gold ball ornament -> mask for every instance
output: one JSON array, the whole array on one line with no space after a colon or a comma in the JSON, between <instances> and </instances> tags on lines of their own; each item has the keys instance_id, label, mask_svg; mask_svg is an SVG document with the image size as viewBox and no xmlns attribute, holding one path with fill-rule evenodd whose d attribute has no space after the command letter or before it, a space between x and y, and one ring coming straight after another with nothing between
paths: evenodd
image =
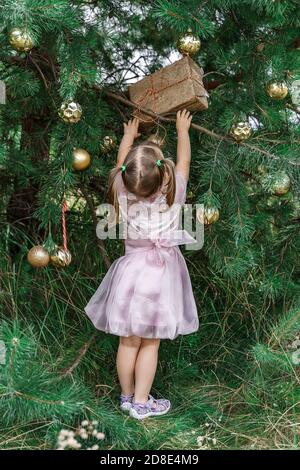
<instances>
[{"instance_id":1,"label":"gold ball ornament","mask_svg":"<svg viewBox=\"0 0 300 470\"><path fill-rule=\"evenodd\" d=\"M101 149L103 153L108 153L112 151L116 148L117 141L115 136L111 135L106 135L105 137L104 135L101 145Z\"/></svg>"},{"instance_id":2,"label":"gold ball ornament","mask_svg":"<svg viewBox=\"0 0 300 470\"><path fill-rule=\"evenodd\" d=\"M196 216L199 222L205 225L209 225L213 224L218 221L219 217L219 211L217 207L207 206L203 208L198 208L196 212Z\"/></svg>"},{"instance_id":3,"label":"gold ball ornament","mask_svg":"<svg viewBox=\"0 0 300 470\"><path fill-rule=\"evenodd\" d=\"M58 112L59 117L65 122L70 124L77 123L81 119L82 113L82 109L79 103L76 102L72 100L67 100L61 104L61 106Z\"/></svg>"},{"instance_id":4,"label":"gold ball ornament","mask_svg":"<svg viewBox=\"0 0 300 470\"><path fill-rule=\"evenodd\" d=\"M248 121L240 121L233 124L230 130L229 135L234 138L237 142L241 142L248 139L251 135L252 134L252 130L251 126Z\"/></svg>"},{"instance_id":5,"label":"gold ball ornament","mask_svg":"<svg viewBox=\"0 0 300 470\"><path fill-rule=\"evenodd\" d=\"M275 174L273 179L272 190L273 194L278 195L283 195L285 194L289 191L291 182L290 177L284 172L281 171L276 174Z\"/></svg>"},{"instance_id":6,"label":"gold ball ornament","mask_svg":"<svg viewBox=\"0 0 300 470\"><path fill-rule=\"evenodd\" d=\"M52 264L57 267L64 267L68 266L71 262L72 260L72 256L69 250L65 250L62 246L56 246L52 253L51 252L50 258L51 264Z\"/></svg>"},{"instance_id":7,"label":"gold ball ornament","mask_svg":"<svg viewBox=\"0 0 300 470\"><path fill-rule=\"evenodd\" d=\"M184 55L188 55L190 56L194 55L200 50L201 44L200 38L198 36L194 35L192 31L188 29L188 31L179 37L177 44L177 48L180 53Z\"/></svg>"},{"instance_id":8,"label":"gold ball ornament","mask_svg":"<svg viewBox=\"0 0 300 470\"><path fill-rule=\"evenodd\" d=\"M269 96L273 99L278 100L283 100L288 94L288 87L287 85L284 81L272 80L267 84L267 92Z\"/></svg>"},{"instance_id":9,"label":"gold ball ornament","mask_svg":"<svg viewBox=\"0 0 300 470\"><path fill-rule=\"evenodd\" d=\"M38 268L44 267L48 265L50 260L50 257L48 251L42 246L38 245L33 247L28 251L27 258L28 261L33 267Z\"/></svg>"},{"instance_id":10,"label":"gold ball ornament","mask_svg":"<svg viewBox=\"0 0 300 470\"><path fill-rule=\"evenodd\" d=\"M25 29L19 28L16 27L11 30L9 34L9 42L12 47L16 50L20 52L27 52L31 50L34 46L33 40L30 34Z\"/></svg>"},{"instance_id":11,"label":"gold ball ornament","mask_svg":"<svg viewBox=\"0 0 300 470\"><path fill-rule=\"evenodd\" d=\"M90 166L91 160L90 154L85 150L80 148L74 148L72 153L73 157L72 165L74 169L80 171L84 170Z\"/></svg>"}]
</instances>

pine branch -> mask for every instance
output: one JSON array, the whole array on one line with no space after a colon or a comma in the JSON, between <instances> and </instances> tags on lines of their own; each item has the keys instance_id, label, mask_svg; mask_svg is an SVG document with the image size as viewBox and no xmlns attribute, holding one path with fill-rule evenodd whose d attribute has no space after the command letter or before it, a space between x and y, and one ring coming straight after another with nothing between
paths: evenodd
<instances>
[{"instance_id":1,"label":"pine branch","mask_svg":"<svg viewBox=\"0 0 300 470\"><path fill-rule=\"evenodd\" d=\"M274 160L280 160L280 157L256 146L243 142L237 144L234 140L229 137L225 135L218 134L212 131L197 124L192 123L191 126L192 128L213 138L218 140L225 141L234 145L237 145L245 147L251 150L262 154ZM136 104L120 95L109 90L100 88L101 87L94 85L95 89L99 90L107 96L111 98L119 101L125 105L131 107L135 108ZM168 117L155 113L144 108L139 105L139 110L157 120L165 122L176 122L175 118ZM292 160L287 160L287 164L288 163L294 166L300 166L300 162Z\"/></svg>"},{"instance_id":2,"label":"pine branch","mask_svg":"<svg viewBox=\"0 0 300 470\"><path fill-rule=\"evenodd\" d=\"M24 398L24 399L33 401L44 404L51 405L62 405L64 404L63 400L50 400L44 399L34 396L29 395L25 393L19 391L15 391L14 394L19 397Z\"/></svg>"},{"instance_id":3,"label":"pine branch","mask_svg":"<svg viewBox=\"0 0 300 470\"><path fill-rule=\"evenodd\" d=\"M95 339L97 335L96 331L89 339L89 340L85 342L83 346L80 348L78 356L74 360L71 365L61 371L61 374L62 378L67 377L65 376L70 375L79 364L81 360L85 355L92 343Z\"/></svg>"},{"instance_id":4,"label":"pine branch","mask_svg":"<svg viewBox=\"0 0 300 470\"><path fill-rule=\"evenodd\" d=\"M95 209L93 201L91 197L87 192L83 186L81 186L81 190L83 195L86 200L90 210L94 227L96 228L98 223ZM111 262L107 253L103 240L97 238L97 243L98 245L104 261L104 263L107 269L111 266Z\"/></svg>"},{"instance_id":5,"label":"pine branch","mask_svg":"<svg viewBox=\"0 0 300 470\"><path fill-rule=\"evenodd\" d=\"M28 56L31 61L37 69L42 79L46 89L50 88L49 87L46 79L41 69L35 60L34 60L32 55L30 55Z\"/></svg>"}]
</instances>

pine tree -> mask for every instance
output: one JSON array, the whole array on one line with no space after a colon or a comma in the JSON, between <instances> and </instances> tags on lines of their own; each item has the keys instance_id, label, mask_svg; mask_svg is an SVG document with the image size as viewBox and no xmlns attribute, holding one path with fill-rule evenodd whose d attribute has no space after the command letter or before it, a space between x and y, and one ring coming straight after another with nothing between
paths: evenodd
<instances>
[{"instance_id":1,"label":"pine tree","mask_svg":"<svg viewBox=\"0 0 300 470\"><path fill-rule=\"evenodd\" d=\"M118 395L112 355L117 339L96 334L83 314L83 308L111 262L122 253L121 241L97 241L95 227L99 219L98 205L106 201L107 176L115 161L116 147L104 148L105 136L120 140L124 121L130 118L133 108L127 93L128 84L159 69L174 59L178 36L190 29L201 38L201 51L193 58L204 70L204 84L209 94L209 110L194 114L191 132L192 164L187 201L219 208L219 221L205 227L205 242L202 251L185 251L200 315L200 333L162 345L161 367L156 383L172 395L180 410L184 393L191 407L183 417L169 418L162 434L165 446L198 448L188 429L199 430L209 415L216 424L219 414L227 415L227 437L219 428L220 447L240 445L229 437L233 425L245 430L239 440L241 446L248 446L252 427L246 419L250 409L257 416L262 435L270 422L284 416L286 428L294 430L292 435L284 431L283 447L299 446L293 424L299 401L297 366L288 347L299 331L300 209L299 176L300 111L296 83L300 78L300 6L298 0L183 0L131 1L3 0L0 6L0 78L6 87L6 104L0 104L1 252L1 321L3 325L1 337L7 348L7 363L0 366L1 402L6 429L18 423L25 426L38 420L52 423L37 437L55 447L55 434L61 424L77 426L79 419L96 414L103 422L108 444L120 448L147 448L148 434L133 424L125 437L120 430L121 416L107 411L109 400ZM26 262L27 250L46 241L62 244L61 210L64 198L68 199L67 236L72 258L70 266L61 270L51 266L38 271ZM165 155L174 157L176 150L174 116L158 116L158 123L166 129ZM75 124L66 124L58 115L62 102L74 100L82 107L82 118ZM12 27L26 31L33 43L32 49L24 52L15 50L9 42ZM233 125L245 120L252 126L252 136L239 144L228 134ZM85 171L74 171L72 164L74 147L87 150L93 161ZM286 82L290 94L283 100L272 99L266 90L271 80ZM214 383L217 391L208 396L205 389ZM150 446L157 449L158 439L154 432ZM289 180L288 191L282 189L282 178ZM106 393L110 386L113 394Z\"/></svg>"}]
</instances>

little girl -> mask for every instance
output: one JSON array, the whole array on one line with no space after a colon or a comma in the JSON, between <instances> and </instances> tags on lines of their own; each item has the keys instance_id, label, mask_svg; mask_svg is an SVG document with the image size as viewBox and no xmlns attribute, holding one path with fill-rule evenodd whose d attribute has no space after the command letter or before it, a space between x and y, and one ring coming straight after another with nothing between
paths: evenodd
<instances>
[{"instance_id":1,"label":"little girl","mask_svg":"<svg viewBox=\"0 0 300 470\"><path fill-rule=\"evenodd\" d=\"M126 223L125 255L114 261L96 292L85 307L85 311L97 329L120 336L116 364L121 389L120 406L123 411L128 411L132 417L139 419L166 414L171 408L170 400L164 399L155 399L149 394L155 377L160 339L165 338L171 339L197 331L199 325L196 306L187 267L178 245L196 242L186 230L178 230L180 210L185 201L191 156L189 129L192 118L187 110L177 112L176 128L178 136L176 165L169 159L165 158L159 146L147 141L133 147L134 140L140 135L138 131L139 121L135 118L124 125L124 134L119 148L117 164L110 174L109 188L110 198L117 212Z\"/></svg>"}]
</instances>

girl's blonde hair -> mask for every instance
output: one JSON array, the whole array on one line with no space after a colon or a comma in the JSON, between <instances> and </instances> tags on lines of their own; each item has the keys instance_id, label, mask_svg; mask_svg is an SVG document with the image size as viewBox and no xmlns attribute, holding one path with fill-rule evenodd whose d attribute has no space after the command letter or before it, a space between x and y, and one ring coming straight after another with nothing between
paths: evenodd
<instances>
[{"instance_id":1,"label":"girl's blonde hair","mask_svg":"<svg viewBox=\"0 0 300 470\"><path fill-rule=\"evenodd\" d=\"M111 170L109 177L109 184L108 193L110 203L114 206L117 216L117 221L119 216L119 207L117 195L117 190L115 182L117 175L121 172L122 179L125 187L129 192L134 194L138 197L147 198L154 194L164 185L167 204L170 206L173 204L175 195L175 182L174 163L169 159L164 157L160 147L156 144L149 141L145 141L131 149L127 155L124 162L125 167L125 171L122 171L122 167L117 167Z\"/></svg>"}]
</instances>

